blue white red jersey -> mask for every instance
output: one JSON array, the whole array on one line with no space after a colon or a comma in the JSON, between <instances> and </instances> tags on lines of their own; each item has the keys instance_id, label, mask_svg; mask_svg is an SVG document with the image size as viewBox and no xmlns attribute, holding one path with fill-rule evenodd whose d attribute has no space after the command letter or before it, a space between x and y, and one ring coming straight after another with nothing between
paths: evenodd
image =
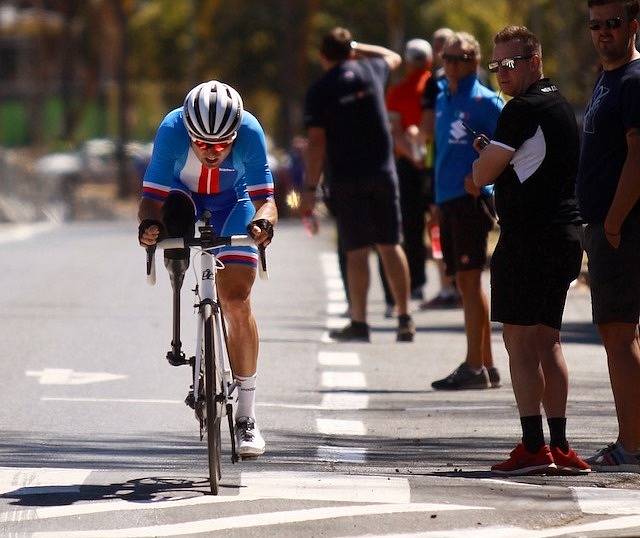
<instances>
[{"instance_id":1,"label":"blue white red jersey","mask_svg":"<svg viewBox=\"0 0 640 538\"><path fill-rule=\"evenodd\" d=\"M263 200L273 197L274 189L273 178L267 162L266 142L263 130L257 119L247 111L243 112L242 121L230 153L218 168L207 168L198 159L191 146L189 135L184 125L182 107L170 112L161 122L156 135L151 160L144 176L142 197L163 201L172 189L203 195L220 196L226 199L234 192L237 201L249 198L253 201Z\"/></svg>"}]
</instances>

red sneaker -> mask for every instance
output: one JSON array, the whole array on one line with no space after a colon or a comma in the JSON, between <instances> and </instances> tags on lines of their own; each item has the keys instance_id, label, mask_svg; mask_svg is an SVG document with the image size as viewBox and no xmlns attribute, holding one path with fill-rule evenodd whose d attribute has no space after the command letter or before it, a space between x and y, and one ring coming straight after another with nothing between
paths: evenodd
<instances>
[{"instance_id":1,"label":"red sneaker","mask_svg":"<svg viewBox=\"0 0 640 538\"><path fill-rule=\"evenodd\" d=\"M589 464L579 457L575 451L570 448L565 454L559 447L551 447L550 451L557 468L557 474L561 474L576 475L587 474L592 471Z\"/></svg>"},{"instance_id":2,"label":"red sneaker","mask_svg":"<svg viewBox=\"0 0 640 538\"><path fill-rule=\"evenodd\" d=\"M543 445L536 454L527 451L522 443L519 443L511 453L509 459L503 462L494 465L490 468L495 474L511 476L526 475L537 475L546 474L556 469L556 465L552 456L548 445Z\"/></svg>"}]
</instances>

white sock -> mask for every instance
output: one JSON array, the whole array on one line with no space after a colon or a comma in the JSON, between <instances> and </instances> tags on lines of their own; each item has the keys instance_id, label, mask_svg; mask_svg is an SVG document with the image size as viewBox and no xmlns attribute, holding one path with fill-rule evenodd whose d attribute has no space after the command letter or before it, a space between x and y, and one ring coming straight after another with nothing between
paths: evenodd
<instances>
[{"instance_id":1,"label":"white sock","mask_svg":"<svg viewBox=\"0 0 640 538\"><path fill-rule=\"evenodd\" d=\"M247 417L255 420L255 395L257 374L248 377L234 376L240 385L238 389L239 390L236 414L236 418Z\"/></svg>"}]
</instances>

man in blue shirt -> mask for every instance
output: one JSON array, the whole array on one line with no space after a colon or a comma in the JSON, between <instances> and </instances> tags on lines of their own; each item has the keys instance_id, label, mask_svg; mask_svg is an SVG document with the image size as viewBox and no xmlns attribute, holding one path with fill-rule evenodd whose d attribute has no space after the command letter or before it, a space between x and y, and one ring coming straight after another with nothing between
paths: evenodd
<instances>
[{"instance_id":1,"label":"man in blue shirt","mask_svg":"<svg viewBox=\"0 0 640 538\"><path fill-rule=\"evenodd\" d=\"M436 155L435 200L441 212L441 242L447 274L455 277L462 297L467 341L467 354L463 363L447 377L431 383L435 390L483 389L499 385L499 375L493 364L490 342L490 328L487 298L481 287L481 274L486 262L487 238L493 224L491 193L487 188L478 189L472 182L472 166L477 154L472 145L476 133L492 136L504 103L499 96L479 82L477 75L481 52L477 41L470 33L458 32L448 39L442 55L447 85L436 98L435 141L438 150Z\"/></svg>"}]
</instances>

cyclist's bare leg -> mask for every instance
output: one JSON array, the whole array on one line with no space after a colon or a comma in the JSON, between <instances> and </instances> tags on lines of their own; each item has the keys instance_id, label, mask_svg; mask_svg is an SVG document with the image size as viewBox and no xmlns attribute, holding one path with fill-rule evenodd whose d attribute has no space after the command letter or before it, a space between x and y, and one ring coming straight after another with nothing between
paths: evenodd
<instances>
[{"instance_id":1,"label":"cyclist's bare leg","mask_svg":"<svg viewBox=\"0 0 640 538\"><path fill-rule=\"evenodd\" d=\"M234 376L249 377L256 374L258 349L258 333L256 323L252 313L250 301L250 292L256 276L256 270L248 266L237 264L229 264L216 274L218 295L224 312L227 327L229 356Z\"/></svg>"}]
</instances>

